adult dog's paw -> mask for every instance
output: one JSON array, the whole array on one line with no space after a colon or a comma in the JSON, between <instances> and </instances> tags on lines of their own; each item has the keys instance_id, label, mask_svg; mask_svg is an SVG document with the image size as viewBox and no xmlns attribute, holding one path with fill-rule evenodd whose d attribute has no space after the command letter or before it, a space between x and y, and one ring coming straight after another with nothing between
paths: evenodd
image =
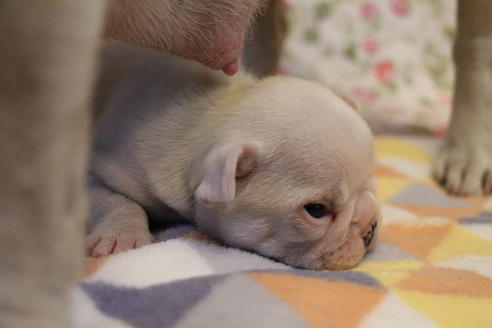
<instances>
[{"instance_id":1,"label":"adult dog's paw","mask_svg":"<svg viewBox=\"0 0 492 328\"><path fill-rule=\"evenodd\" d=\"M472 142L469 140L463 140L452 142L448 141L443 145L434 162L432 173L435 179L446 189L452 194L463 195L480 195L492 192L492 149L487 149L487 147L483 147L477 142Z\"/></svg>"},{"instance_id":2,"label":"adult dog's paw","mask_svg":"<svg viewBox=\"0 0 492 328\"><path fill-rule=\"evenodd\" d=\"M87 237L86 244L86 251L88 256L95 257L102 257L140 247L152 243L153 237L147 228L116 228L109 231L102 228L100 232L97 228Z\"/></svg>"}]
</instances>

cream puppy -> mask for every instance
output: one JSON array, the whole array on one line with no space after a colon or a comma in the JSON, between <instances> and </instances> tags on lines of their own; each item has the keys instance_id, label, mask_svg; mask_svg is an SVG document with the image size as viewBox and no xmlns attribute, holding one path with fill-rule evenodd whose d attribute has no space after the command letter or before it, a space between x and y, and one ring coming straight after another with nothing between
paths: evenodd
<instances>
[{"instance_id":1,"label":"cream puppy","mask_svg":"<svg viewBox=\"0 0 492 328\"><path fill-rule=\"evenodd\" d=\"M93 135L89 182L91 205L87 249L91 256L102 256L152 243L148 221L169 222L179 220L194 221L200 230L228 245L250 250L297 267L312 269L343 269L355 266L376 241L380 223L379 207L374 195L371 177L375 164L372 135L366 124L349 104L324 86L297 78L275 77L258 80L243 72L229 78L189 61L148 51L115 44L104 49L102 72L95 100L97 115Z\"/></svg>"}]
</instances>

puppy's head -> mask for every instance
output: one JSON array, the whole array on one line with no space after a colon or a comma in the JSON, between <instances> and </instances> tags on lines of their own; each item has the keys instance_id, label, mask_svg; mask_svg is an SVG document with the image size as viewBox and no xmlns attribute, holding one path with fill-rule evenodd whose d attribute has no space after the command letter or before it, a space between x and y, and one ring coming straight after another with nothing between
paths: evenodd
<instances>
[{"instance_id":1,"label":"puppy's head","mask_svg":"<svg viewBox=\"0 0 492 328\"><path fill-rule=\"evenodd\" d=\"M367 126L351 106L328 89L315 83L292 78L278 77L264 80L237 98L229 100L233 109L224 112L218 131L217 144L213 145L202 161L197 178L195 195L197 224L200 228L227 244L251 250L294 266L311 269L346 269L358 264L366 252L374 247L381 222L371 175L374 168L374 154L372 136Z\"/></svg>"}]
</instances>

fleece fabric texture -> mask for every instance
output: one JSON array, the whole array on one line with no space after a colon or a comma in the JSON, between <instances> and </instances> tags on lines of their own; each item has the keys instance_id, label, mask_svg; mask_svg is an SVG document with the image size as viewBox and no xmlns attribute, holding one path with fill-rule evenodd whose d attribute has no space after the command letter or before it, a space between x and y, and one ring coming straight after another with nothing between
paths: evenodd
<instances>
[{"instance_id":1,"label":"fleece fabric texture","mask_svg":"<svg viewBox=\"0 0 492 328\"><path fill-rule=\"evenodd\" d=\"M380 163L375 174L378 182L378 196L382 203L384 223L379 245L358 267L347 271L312 271L295 269L248 252L215 244L186 224L157 234L158 242L142 248L106 258L88 261L87 275L74 290L74 319L76 327L126 327L149 328L153 327L196 328L266 327L270 328L309 327L371 328L492 327L492 197L460 198L449 196L435 185L429 177L429 164L440 140L424 137L377 137L376 144Z\"/></svg>"}]
</instances>

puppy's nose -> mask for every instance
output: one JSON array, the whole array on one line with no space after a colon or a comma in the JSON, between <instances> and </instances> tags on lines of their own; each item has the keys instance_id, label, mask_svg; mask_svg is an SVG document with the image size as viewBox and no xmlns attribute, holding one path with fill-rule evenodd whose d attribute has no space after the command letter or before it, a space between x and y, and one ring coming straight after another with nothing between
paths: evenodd
<instances>
[{"instance_id":1,"label":"puppy's nose","mask_svg":"<svg viewBox=\"0 0 492 328\"><path fill-rule=\"evenodd\" d=\"M357 220L360 228L360 235L363 240L366 248L370 245L376 233L377 225L378 225L377 220L379 209L378 203L372 191L365 191L360 195L355 207L354 216L354 220Z\"/></svg>"},{"instance_id":2,"label":"puppy's nose","mask_svg":"<svg viewBox=\"0 0 492 328\"><path fill-rule=\"evenodd\" d=\"M377 220L374 220L369 226L366 230L365 234L363 236L364 247L368 248L372 241L376 233L376 231L378 224Z\"/></svg>"}]
</instances>

